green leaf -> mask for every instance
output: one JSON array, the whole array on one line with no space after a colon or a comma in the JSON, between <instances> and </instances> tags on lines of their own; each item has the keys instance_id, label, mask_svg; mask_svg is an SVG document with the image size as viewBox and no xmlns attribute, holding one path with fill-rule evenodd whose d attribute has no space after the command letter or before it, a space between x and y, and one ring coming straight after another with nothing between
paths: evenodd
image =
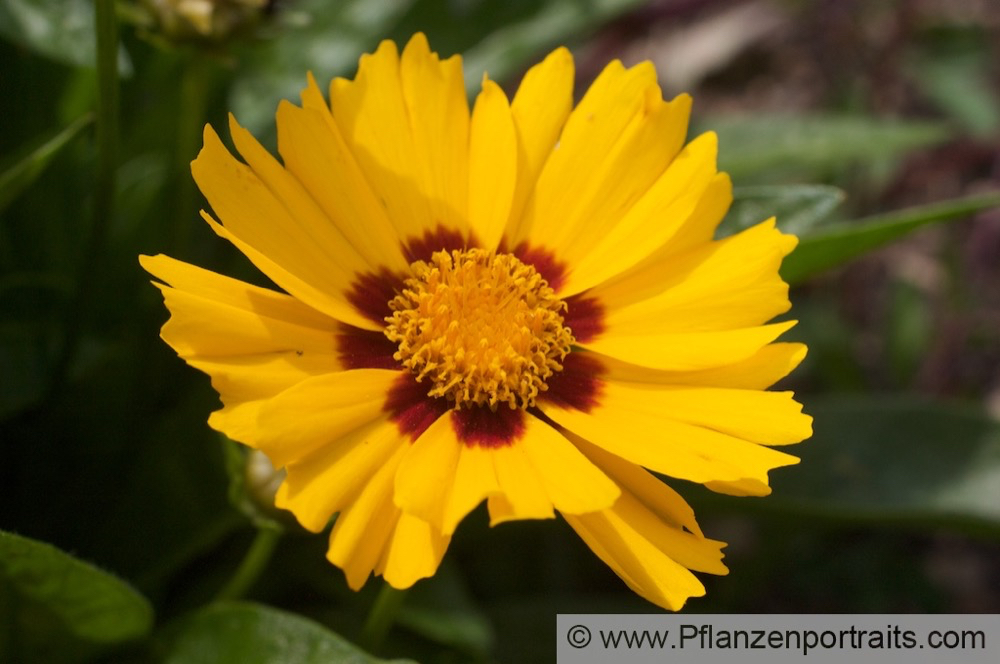
<instances>
[{"instance_id":1,"label":"green leaf","mask_svg":"<svg viewBox=\"0 0 1000 664\"><path fill-rule=\"evenodd\" d=\"M95 643L110 644L136 639L148 634L153 622L153 610L148 601L125 582L47 544L0 530L0 577L18 596L56 616L64 628L79 638ZM15 628L19 625L15 606Z\"/></svg>"},{"instance_id":2,"label":"green leaf","mask_svg":"<svg viewBox=\"0 0 1000 664\"><path fill-rule=\"evenodd\" d=\"M854 163L884 160L911 150L940 142L950 135L946 127L936 123L877 119L866 117L823 115L782 116L755 115L751 116L721 116L702 118L698 126L713 130L719 135L719 169L728 172L736 182L765 171L777 174L802 176L804 170L817 172Z\"/></svg>"},{"instance_id":3,"label":"green leaf","mask_svg":"<svg viewBox=\"0 0 1000 664\"><path fill-rule=\"evenodd\" d=\"M68 126L34 142L33 146L24 150L24 156L16 160L0 172L0 213L22 192L28 188L45 169L55 155L93 121L93 114L87 113L77 119Z\"/></svg>"},{"instance_id":4,"label":"green leaf","mask_svg":"<svg viewBox=\"0 0 1000 664\"><path fill-rule=\"evenodd\" d=\"M0 37L54 60L68 65L94 67L96 52L96 38L94 24L94 8L92 0L5 0L0 5ZM119 50L119 70L124 73L130 71L129 61L124 50Z\"/></svg>"},{"instance_id":5,"label":"green leaf","mask_svg":"<svg viewBox=\"0 0 1000 664\"><path fill-rule=\"evenodd\" d=\"M932 522L983 528L1000 534L1000 424L977 408L943 403L912 396L856 396L807 400L805 410L814 416L815 436L788 451L802 458L799 465L772 473L773 494L765 502L767 509L791 509L801 513L824 515L836 518L910 522Z\"/></svg>"},{"instance_id":6,"label":"green leaf","mask_svg":"<svg viewBox=\"0 0 1000 664\"><path fill-rule=\"evenodd\" d=\"M830 217L830 213L844 200L845 194L840 188L826 185L776 185L765 186L735 187L733 193L733 204L717 232L717 237L723 237L739 232L773 216L777 218L777 225L782 231L801 236Z\"/></svg>"},{"instance_id":7,"label":"green leaf","mask_svg":"<svg viewBox=\"0 0 1000 664\"><path fill-rule=\"evenodd\" d=\"M781 267L781 276L791 284L798 283L815 274L847 262L897 239L925 225L962 218L980 211L1000 206L1000 193L993 193L919 206L828 227L820 232L804 237L794 252L785 259Z\"/></svg>"},{"instance_id":8,"label":"green leaf","mask_svg":"<svg viewBox=\"0 0 1000 664\"><path fill-rule=\"evenodd\" d=\"M297 615L254 603L226 602L213 605L183 619L171 629L166 638L166 655L162 660L164 664L325 664L335 662L342 664L375 664L386 661L370 656L345 639L315 622Z\"/></svg>"}]
</instances>

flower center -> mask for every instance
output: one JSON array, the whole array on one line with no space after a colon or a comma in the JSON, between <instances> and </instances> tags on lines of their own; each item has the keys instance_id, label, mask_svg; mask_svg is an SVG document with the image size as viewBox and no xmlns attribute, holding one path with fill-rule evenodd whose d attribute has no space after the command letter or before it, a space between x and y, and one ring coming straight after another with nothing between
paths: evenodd
<instances>
[{"instance_id":1,"label":"flower center","mask_svg":"<svg viewBox=\"0 0 1000 664\"><path fill-rule=\"evenodd\" d=\"M512 409L532 407L539 392L547 390L546 379L563 368L561 363L575 341L561 314L567 305L555 296L554 291L533 267L525 264L512 255L471 249L434 252L429 262L419 261L412 263L413 276L405 282L403 291L388 303L394 313L386 319L385 335L400 346L394 357L415 374L418 382L427 377L433 385L428 396L448 398L458 407L488 404L493 411L503 401Z\"/></svg>"}]
</instances>

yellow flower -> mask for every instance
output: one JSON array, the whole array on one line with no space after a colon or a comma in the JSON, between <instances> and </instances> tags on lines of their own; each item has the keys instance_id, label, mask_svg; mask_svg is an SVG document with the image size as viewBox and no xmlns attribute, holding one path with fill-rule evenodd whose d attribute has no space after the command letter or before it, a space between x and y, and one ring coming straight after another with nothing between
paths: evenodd
<instances>
[{"instance_id":1,"label":"yellow flower","mask_svg":"<svg viewBox=\"0 0 1000 664\"><path fill-rule=\"evenodd\" d=\"M571 53L560 47L527 73L512 102L486 77L470 115L459 56L441 61L418 33L400 54L390 40L362 59L355 80L334 79L328 104L311 76L300 107L283 101L277 112L279 162L232 119L231 136L245 164L233 158L210 127L192 173L219 220L202 213L214 231L232 243L286 293L256 287L163 256L141 257L142 265L158 279L171 315L161 335L189 364L209 374L225 406L210 416L210 426L265 454L288 474L275 499L309 530L322 531L336 513L327 555L358 589L374 571L398 588L434 573L459 522L485 498L491 522L552 517L556 511L632 589L658 605L675 610L705 589L690 570L725 575L720 542L705 538L684 499L645 469L735 495L767 495L769 470L799 461L773 447L797 442L811 435L811 420L789 393L765 391L802 361L804 345L772 342L794 323L766 324L790 306L777 268L797 240L776 230L773 219L725 240L713 241L714 230L732 201L729 178L716 170L716 137L709 132L684 145L691 98L663 101L652 64L608 65L573 109Z\"/></svg>"}]
</instances>

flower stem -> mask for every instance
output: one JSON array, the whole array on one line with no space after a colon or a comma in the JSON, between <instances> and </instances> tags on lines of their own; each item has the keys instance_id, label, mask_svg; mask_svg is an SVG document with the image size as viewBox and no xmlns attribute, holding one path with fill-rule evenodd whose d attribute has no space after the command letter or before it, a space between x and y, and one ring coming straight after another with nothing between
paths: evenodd
<instances>
[{"instance_id":1,"label":"flower stem","mask_svg":"<svg viewBox=\"0 0 1000 664\"><path fill-rule=\"evenodd\" d=\"M359 644L369 652L375 653L381 646L393 623L406 595L407 591L394 588L384 581L382 586L368 615L359 637Z\"/></svg>"},{"instance_id":2,"label":"flower stem","mask_svg":"<svg viewBox=\"0 0 1000 664\"><path fill-rule=\"evenodd\" d=\"M256 581L269 562L281 534L278 528L263 527L258 529L255 538L241 563L230 579L215 597L215 601L235 600L243 597Z\"/></svg>"},{"instance_id":3,"label":"flower stem","mask_svg":"<svg viewBox=\"0 0 1000 664\"><path fill-rule=\"evenodd\" d=\"M201 144L202 133L206 120L206 114L213 76L212 63L196 55L187 57L182 62L183 69L180 82L180 95L177 118L173 174L175 178L174 214L171 243L175 253L182 256L187 254L190 232L197 222L197 209L195 203L195 191L190 171L190 162L194 159Z\"/></svg>"},{"instance_id":4,"label":"flower stem","mask_svg":"<svg viewBox=\"0 0 1000 664\"><path fill-rule=\"evenodd\" d=\"M95 291L96 281L95 274L100 266L114 205L119 125L118 27L114 0L95 0L96 60L97 79L96 148L97 153L95 173L93 219L79 267L76 282L76 292L68 306L63 345L53 367L49 393L57 392L67 377L80 343L84 316L89 310Z\"/></svg>"}]
</instances>

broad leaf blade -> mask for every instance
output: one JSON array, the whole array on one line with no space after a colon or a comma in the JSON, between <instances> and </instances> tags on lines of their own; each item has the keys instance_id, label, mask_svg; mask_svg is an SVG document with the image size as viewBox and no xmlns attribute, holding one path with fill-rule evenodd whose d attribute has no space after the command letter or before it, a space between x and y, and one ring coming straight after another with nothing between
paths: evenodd
<instances>
[{"instance_id":1,"label":"broad leaf blade","mask_svg":"<svg viewBox=\"0 0 1000 664\"><path fill-rule=\"evenodd\" d=\"M815 419L814 437L788 450L802 459L799 465L772 473L773 492L762 507L846 519L947 524L988 529L1000 533L1000 423L975 408L938 402L911 396L885 396L874 399L871 395L807 400L806 409Z\"/></svg>"},{"instance_id":2,"label":"broad leaf blade","mask_svg":"<svg viewBox=\"0 0 1000 664\"><path fill-rule=\"evenodd\" d=\"M816 172L857 162L871 162L897 156L907 151L941 142L948 137L949 132L943 125L924 122L878 120L867 117L825 115L779 116L720 116L701 119L700 127L715 131L719 136L719 169L729 173L737 183L763 172L781 175L793 174L801 178L803 170Z\"/></svg>"},{"instance_id":3,"label":"broad leaf blade","mask_svg":"<svg viewBox=\"0 0 1000 664\"><path fill-rule=\"evenodd\" d=\"M271 664L278 661L284 664L327 664L331 662L346 664L376 664L386 661L372 657L345 639L317 623L297 615L260 605L242 602L227 602L213 605L185 618L174 627L167 639L166 655L163 659L164 664Z\"/></svg>"},{"instance_id":4,"label":"broad leaf blade","mask_svg":"<svg viewBox=\"0 0 1000 664\"><path fill-rule=\"evenodd\" d=\"M0 530L0 574L15 593L41 606L60 619L65 628L79 638L96 643L116 643L140 638L148 633L153 624L153 609L147 600L125 582L61 551L50 545Z\"/></svg>"},{"instance_id":5,"label":"broad leaf blade","mask_svg":"<svg viewBox=\"0 0 1000 664\"><path fill-rule=\"evenodd\" d=\"M792 254L785 259L781 268L781 275L790 284L798 283L815 274L847 262L899 238L925 225L957 219L987 209L1000 206L1000 192L909 208L827 228L820 232L804 237Z\"/></svg>"},{"instance_id":6,"label":"broad leaf blade","mask_svg":"<svg viewBox=\"0 0 1000 664\"><path fill-rule=\"evenodd\" d=\"M829 215L845 199L845 193L839 188L826 185L776 185L740 187L734 188L732 206L716 233L719 238L739 232L771 217L776 217L778 228L785 232L801 236L828 219Z\"/></svg>"}]
</instances>

